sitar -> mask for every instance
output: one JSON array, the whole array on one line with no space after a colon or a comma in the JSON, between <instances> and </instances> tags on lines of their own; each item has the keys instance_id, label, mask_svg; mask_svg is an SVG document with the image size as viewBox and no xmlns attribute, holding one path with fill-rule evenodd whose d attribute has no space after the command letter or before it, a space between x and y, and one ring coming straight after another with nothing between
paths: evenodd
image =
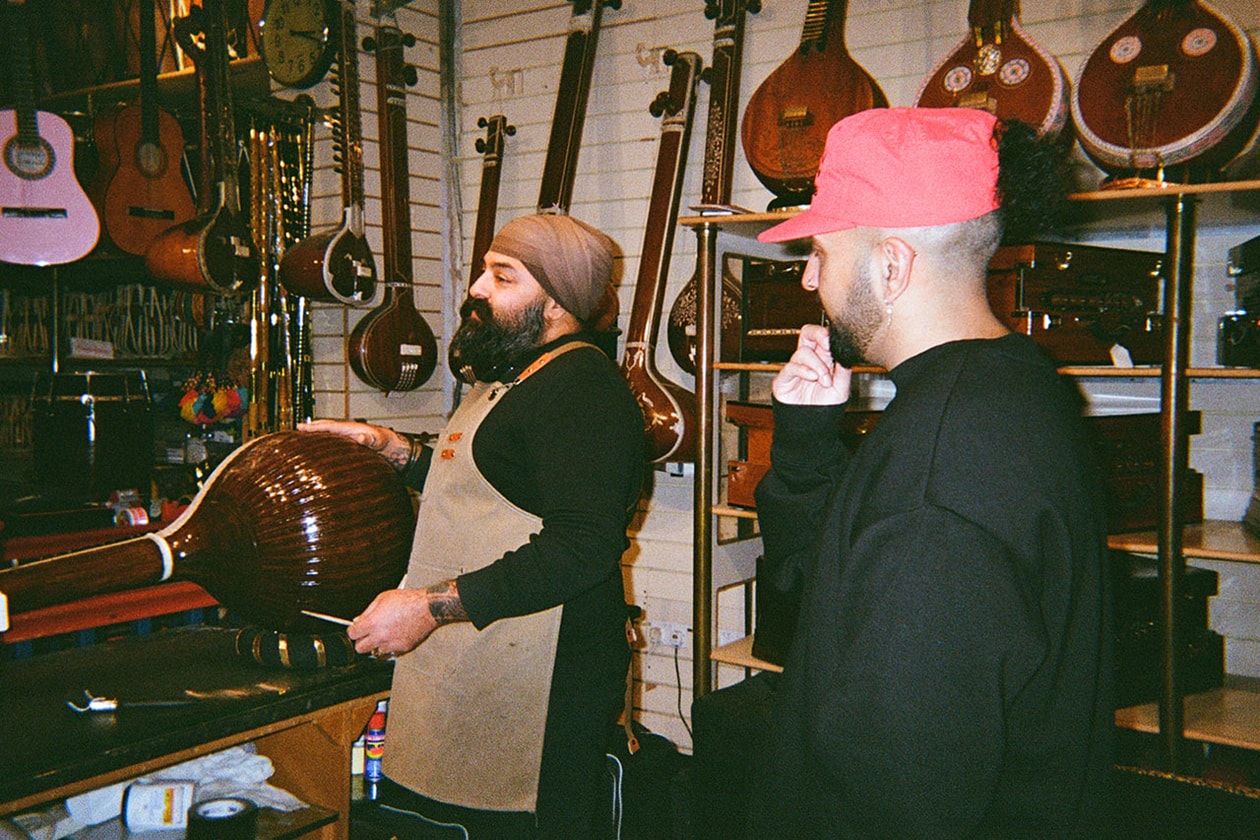
<instances>
[{"instance_id":1,"label":"sitar","mask_svg":"<svg viewBox=\"0 0 1260 840\"><path fill-rule=\"evenodd\" d=\"M668 90L656 96L649 109L653 115L662 117L661 135L625 349L621 369L644 414L649 460L656 462L692 462L695 458L697 409L694 394L662 377L656 366L657 334L661 316L695 109L695 96L702 63L697 53L666 51L665 63L672 67Z\"/></svg>"},{"instance_id":2,"label":"sitar","mask_svg":"<svg viewBox=\"0 0 1260 840\"><path fill-rule=\"evenodd\" d=\"M746 13L760 11L760 0L706 0L706 16L715 20L712 62L702 75L711 83L703 169L701 205L697 208L702 212L722 212L730 206L738 125L741 65ZM686 372L694 374L697 336L697 286L700 274L698 267L675 300L670 312L667 335L669 349L676 363ZM738 285L724 275L721 287L721 357L723 361L733 361L737 354L741 321L740 290Z\"/></svg>"},{"instance_id":3,"label":"sitar","mask_svg":"<svg viewBox=\"0 0 1260 840\"><path fill-rule=\"evenodd\" d=\"M302 609L350 618L361 612L379 592L396 586L406 569L415 521L409 495L392 466L371 450L336 434L287 431L254 438L223 459L184 512L163 529L134 538L0 570L0 631L8 627L10 614L80 600L89 596L176 580L190 580L200 585L237 616L272 630L319 632L329 627L300 613Z\"/></svg>"},{"instance_id":4,"label":"sitar","mask_svg":"<svg viewBox=\"0 0 1260 840\"><path fill-rule=\"evenodd\" d=\"M140 0L140 92L138 100L104 115L97 120L96 134L101 145L102 171L109 174L103 190L101 212L106 234L117 247L130 254L143 255L155 239L169 227L193 219L196 208L183 172L185 138L178 120L158 103L158 65L154 0Z\"/></svg>"},{"instance_id":5,"label":"sitar","mask_svg":"<svg viewBox=\"0 0 1260 840\"><path fill-rule=\"evenodd\" d=\"M939 62L923 83L915 103L917 107L969 107L988 111L1003 120L1017 119L1033 127L1041 136L1058 137L1069 123L1070 105L1070 84L1058 60L1034 41L1022 27L1017 16L1018 0L971 0L968 12L969 34Z\"/></svg>"},{"instance_id":6,"label":"sitar","mask_svg":"<svg viewBox=\"0 0 1260 840\"><path fill-rule=\"evenodd\" d=\"M1072 113L1081 146L1093 161L1118 180L1112 185L1127 185L1126 179L1150 175L1155 181L1171 176L1178 181L1210 180L1246 146L1260 120L1260 81L1255 48L1244 30L1203 0L1149 0L1096 46L1078 74L1072 97Z\"/></svg>"},{"instance_id":7,"label":"sitar","mask_svg":"<svg viewBox=\"0 0 1260 840\"><path fill-rule=\"evenodd\" d=\"M33 60L27 15L32 13L27 2L11 2L2 10L7 12L13 76L14 110L0 110L0 145L4 159L0 171L0 261L25 265L54 265L75 261L94 249L100 234L100 221L91 201L74 173L74 134L69 124L59 115L36 109Z\"/></svg>"},{"instance_id":8,"label":"sitar","mask_svg":"<svg viewBox=\"0 0 1260 840\"><path fill-rule=\"evenodd\" d=\"M339 95L339 105L331 121L335 163L341 177L343 216L339 225L307 237L285 251L279 267L280 280L288 291L314 300L356 306L369 306L374 299L378 277L375 257L365 235L365 203L363 149L359 92L360 80L354 3L341 2L339 6L339 50L332 81Z\"/></svg>"},{"instance_id":9,"label":"sitar","mask_svg":"<svg viewBox=\"0 0 1260 840\"><path fill-rule=\"evenodd\" d=\"M406 86L416 80L416 70L405 63L404 48L415 44L415 37L402 31L391 19L384 19L376 26L375 37L364 43L367 48L376 52L376 84L381 155L382 206L384 238L384 300L357 323L349 337L347 350L350 367L363 382L386 393L413 390L427 382L436 367L437 345L433 332L415 307L412 266L406 97Z\"/></svg>"},{"instance_id":10,"label":"sitar","mask_svg":"<svg viewBox=\"0 0 1260 840\"><path fill-rule=\"evenodd\" d=\"M741 137L746 159L757 178L776 196L770 208L809 204L812 197L815 178L829 129L842 118L872 107L886 107L889 101L875 79L849 55L845 41L846 0L809 0L799 47L768 76L753 93L745 109Z\"/></svg>"},{"instance_id":11,"label":"sitar","mask_svg":"<svg viewBox=\"0 0 1260 840\"><path fill-rule=\"evenodd\" d=\"M154 280L204 293L233 296L249 293L259 280L260 260L241 200L238 142L229 69L226 0L203 0L203 5L191 7L187 16L176 20L174 26L175 38L196 65L201 100L200 117L205 188L200 191L199 214L190 220L166 229L153 240L145 254L145 265ZM197 31L204 34L204 46L199 46L193 36Z\"/></svg>"}]
</instances>

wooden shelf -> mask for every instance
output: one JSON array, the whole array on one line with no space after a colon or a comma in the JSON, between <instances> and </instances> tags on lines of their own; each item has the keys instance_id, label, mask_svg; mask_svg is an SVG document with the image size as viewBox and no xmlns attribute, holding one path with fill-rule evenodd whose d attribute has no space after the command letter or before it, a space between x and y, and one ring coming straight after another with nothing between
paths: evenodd
<instances>
[{"instance_id":1,"label":"wooden shelf","mask_svg":"<svg viewBox=\"0 0 1260 840\"><path fill-rule=\"evenodd\" d=\"M1201 558L1245 562L1260 563L1260 538L1246 529L1241 522L1216 520L1210 520L1200 524L1186 525L1183 534L1183 553L1186 558ZM1108 539L1109 547L1144 554L1157 554L1157 536L1155 531L1144 531L1131 533L1110 535Z\"/></svg>"},{"instance_id":2,"label":"wooden shelf","mask_svg":"<svg viewBox=\"0 0 1260 840\"><path fill-rule=\"evenodd\" d=\"M776 672L782 672L781 666L759 659L752 654L753 636L746 636L736 641L713 648L709 655L713 661L745 667Z\"/></svg>"},{"instance_id":3,"label":"wooden shelf","mask_svg":"<svg viewBox=\"0 0 1260 840\"><path fill-rule=\"evenodd\" d=\"M740 519L756 520L757 515L755 510L727 505L721 504L717 504L712 506L712 511L714 515Z\"/></svg>"},{"instance_id":4,"label":"wooden shelf","mask_svg":"<svg viewBox=\"0 0 1260 840\"><path fill-rule=\"evenodd\" d=\"M1184 696L1184 737L1192 740L1226 745L1260 751L1260 691L1251 680L1226 675L1224 687ZM1117 727L1152 734L1159 733L1159 712L1157 702L1117 709L1114 719Z\"/></svg>"},{"instance_id":5,"label":"wooden shelf","mask_svg":"<svg viewBox=\"0 0 1260 840\"><path fill-rule=\"evenodd\" d=\"M1159 378L1162 373L1162 366L1113 367L1100 365L1068 365L1057 368L1062 375L1083 378ZM1194 367L1185 369L1185 376L1194 379L1260 379L1260 369L1236 367ZM765 362L718 362L713 365L715 370L735 372L774 373L782 369L783 363ZM872 366L857 366L852 369L855 374L881 375L886 373L885 368Z\"/></svg>"}]
</instances>

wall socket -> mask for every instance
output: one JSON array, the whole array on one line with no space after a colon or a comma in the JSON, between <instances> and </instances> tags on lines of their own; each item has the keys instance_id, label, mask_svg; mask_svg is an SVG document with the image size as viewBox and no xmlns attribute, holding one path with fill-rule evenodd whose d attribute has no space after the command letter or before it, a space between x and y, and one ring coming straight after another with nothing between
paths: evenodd
<instances>
[{"instance_id":1,"label":"wall socket","mask_svg":"<svg viewBox=\"0 0 1260 840\"><path fill-rule=\"evenodd\" d=\"M656 622L646 622L642 623L642 629L648 643L649 647L663 646L683 650L689 649L691 642L691 630L687 625L679 623L658 621Z\"/></svg>"}]
</instances>

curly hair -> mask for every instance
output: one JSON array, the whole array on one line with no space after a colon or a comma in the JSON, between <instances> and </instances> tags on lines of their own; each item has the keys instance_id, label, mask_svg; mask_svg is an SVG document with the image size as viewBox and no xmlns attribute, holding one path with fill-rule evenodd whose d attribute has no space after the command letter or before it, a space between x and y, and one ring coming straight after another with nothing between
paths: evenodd
<instances>
[{"instance_id":1,"label":"curly hair","mask_svg":"<svg viewBox=\"0 0 1260 840\"><path fill-rule=\"evenodd\" d=\"M1053 139L1039 136L1033 127L1018 120L998 121L994 129L994 138L997 145L999 164L996 190L1005 232L1003 241L1009 243L1026 241L1036 235L1053 231L1063 223L1067 207L1067 179L1070 164L1067 145Z\"/></svg>"}]
</instances>

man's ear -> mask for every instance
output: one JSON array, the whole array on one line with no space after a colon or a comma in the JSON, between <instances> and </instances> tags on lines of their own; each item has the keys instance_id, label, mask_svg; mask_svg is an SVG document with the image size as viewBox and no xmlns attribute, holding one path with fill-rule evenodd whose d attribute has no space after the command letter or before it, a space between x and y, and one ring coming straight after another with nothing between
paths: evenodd
<instances>
[{"instance_id":1,"label":"man's ear","mask_svg":"<svg viewBox=\"0 0 1260 840\"><path fill-rule=\"evenodd\" d=\"M883 299L885 303L892 303L906 290L910 282L913 264L917 254L911 245L899 237L891 236L883 239L877 246L879 279L884 295Z\"/></svg>"}]
</instances>

